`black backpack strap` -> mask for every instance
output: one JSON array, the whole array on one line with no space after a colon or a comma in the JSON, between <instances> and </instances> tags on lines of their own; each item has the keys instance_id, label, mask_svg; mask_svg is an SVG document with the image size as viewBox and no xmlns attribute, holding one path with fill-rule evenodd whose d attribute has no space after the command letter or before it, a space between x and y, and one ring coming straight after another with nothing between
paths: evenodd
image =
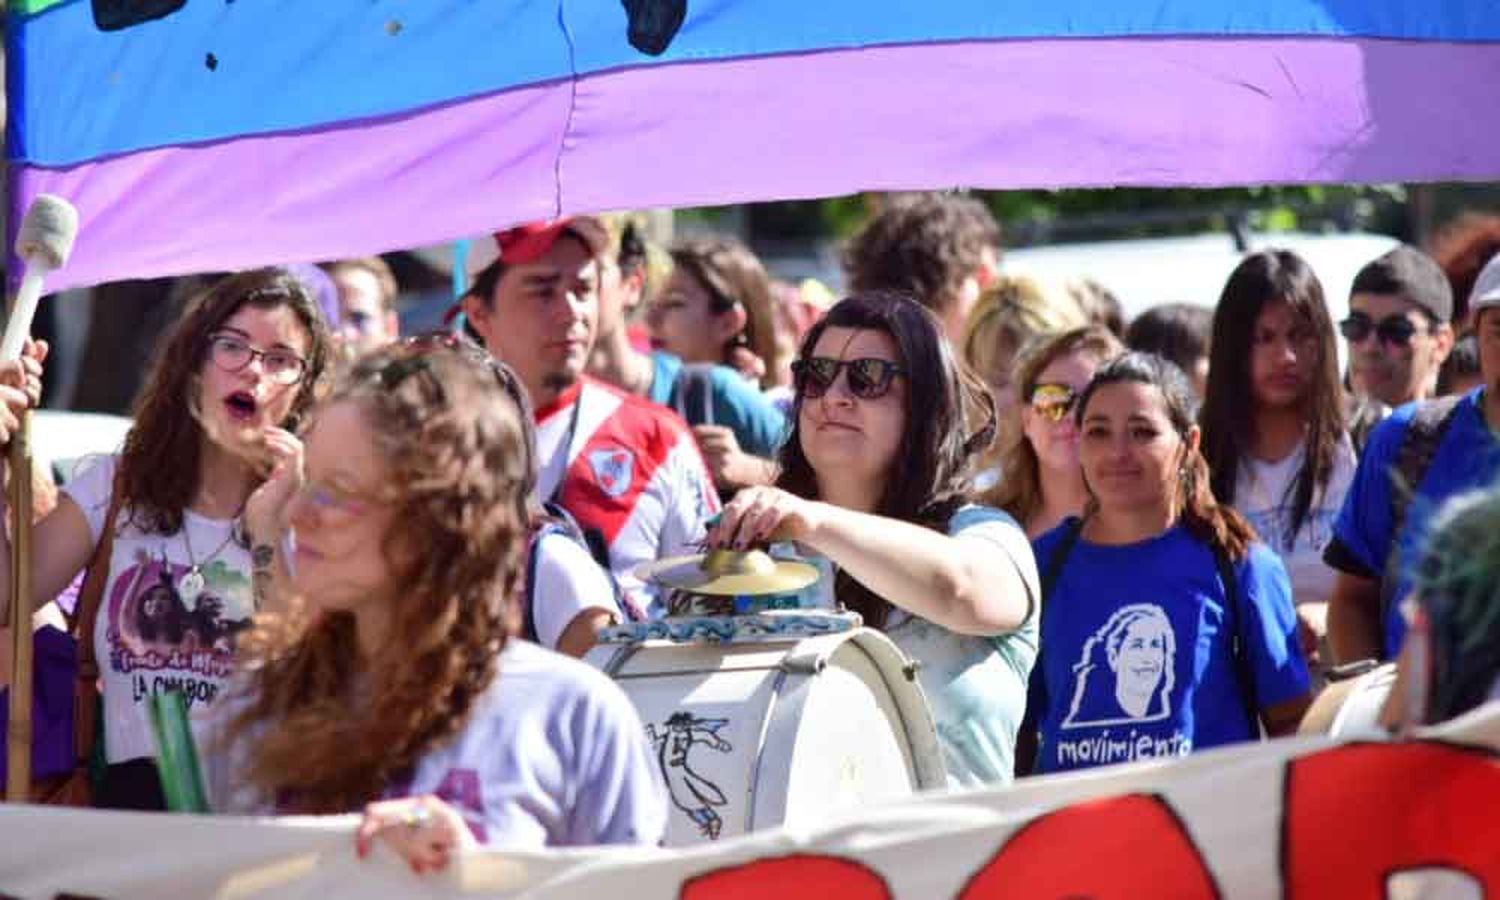
<instances>
[{"instance_id":1,"label":"black backpack strap","mask_svg":"<svg viewBox=\"0 0 1500 900\"><path fill-rule=\"evenodd\" d=\"M1242 615L1239 584L1233 562L1222 547L1214 544L1212 548L1219 577L1225 593L1225 618L1231 659L1241 698L1252 731L1259 732L1261 725L1260 710L1256 695L1256 686L1253 669L1250 664L1241 625L1244 620Z\"/></svg>"},{"instance_id":2,"label":"black backpack strap","mask_svg":"<svg viewBox=\"0 0 1500 900\"><path fill-rule=\"evenodd\" d=\"M1392 510L1393 534L1403 526L1412 500L1421 481L1430 466L1464 396L1452 395L1420 404L1414 412L1398 449L1393 472Z\"/></svg>"},{"instance_id":3,"label":"black backpack strap","mask_svg":"<svg viewBox=\"0 0 1500 900\"><path fill-rule=\"evenodd\" d=\"M1400 570L1399 538L1419 486L1431 464L1465 395L1451 395L1419 404L1415 410L1399 445L1391 474L1391 513L1392 517L1391 542L1386 558L1380 586L1380 625L1383 645L1384 629L1392 608L1401 599L1395 596Z\"/></svg>"},{"instance_id":4,"label":"black backpack strap","mask_svg":"<svg viewBox=\"0 0 1500 900\"><path fill-rule=\"evenodd\" d=\"M1080 538L1083 521L1079 519L1068 519L1058 544L1049 557L1041 574L1040 590L1044 614L1047 606L1046 602L1060 576L1063 565Z\"/></svg>"},{"instance_id":5,"label":"black backpack strap","mask_svg":"<svg viewBox=\"0 0 1500 900\"><path fill-rule=\"evenodd\" d=\"M611 566L608 545L601 531L596 528L585 529L567 509L556 503L548 502L543 504L544 511L551 520L553 530L570 538L584 548L604 572L611 586L613 597L624 620L633 620L632 608Z\"/></svg>"}]
</instances>

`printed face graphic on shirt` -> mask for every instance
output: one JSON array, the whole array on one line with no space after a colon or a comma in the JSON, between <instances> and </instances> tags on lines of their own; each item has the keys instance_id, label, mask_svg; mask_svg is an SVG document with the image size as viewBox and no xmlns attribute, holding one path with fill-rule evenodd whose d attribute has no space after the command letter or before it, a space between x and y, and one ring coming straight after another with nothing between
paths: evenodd
<instances>
[{"instance_id":1,"label":"printed face graphic on shirt","mask_svg":"<svg viewBox=\"0 0 1500 900\"><path fill-rule=\"evenodd\" d=\"M1066 728L1148 722L1167 718L1171 713L1171 694L1175 681L1175 636L1169 619L1161 607L1150 604L1134 604L1119 609L1085 643L1078 662L1074 665L1075 689L1069 711L1061 727Z\"/></svg>"},{"instance_id":2,"label":"printed face graphic on shirt","mask_svg":"<svg viewBox=\"0 0 1500 900\"><path fill-rule=\"evenodd\" d=\"M248 578L215 560L201 570L205 586L194 595L186 597L177 585L189 569L143 553L112 582L106 615L112 667L123 673L139 669L190 668L218 676L227 673L234 634L248 625L251 613Z\"/></svg>"}]
</instances>

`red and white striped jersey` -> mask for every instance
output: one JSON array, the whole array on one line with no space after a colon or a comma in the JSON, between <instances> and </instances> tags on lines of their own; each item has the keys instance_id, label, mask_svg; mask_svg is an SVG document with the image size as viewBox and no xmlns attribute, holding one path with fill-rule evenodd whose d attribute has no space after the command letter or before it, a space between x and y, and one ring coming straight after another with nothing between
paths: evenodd
<instances>
[{"instance_id":1,"label":"red and white striped jersey","mask_svg":"<svg viewBox=\"0 0 1500 900\"><path fill-rule=\"evenodd\" d=\"M672 411L588 377L561 393L557 400L537 410L539 476L538 493L541 500L554 499L576 519L585 532L594 532L607 550L609 566L632 606L627 615L656 617L662 613L655 592L636 577L633 570L642 563L695 551L705 532L705 520L719 510L719 499L689 426Z\"/></svg>"}]
</instances>

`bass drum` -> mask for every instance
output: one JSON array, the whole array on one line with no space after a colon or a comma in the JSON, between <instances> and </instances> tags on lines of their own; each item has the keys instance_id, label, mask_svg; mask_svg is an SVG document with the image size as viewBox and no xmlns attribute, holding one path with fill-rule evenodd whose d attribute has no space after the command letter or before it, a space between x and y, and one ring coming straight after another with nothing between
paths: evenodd
<instances>
[{"instance_id":1,"label":"bass drum","mask_svg":"<svg viewBox=\"0 0 1500 900\"><path fill-rule=\"evenodd\" d=\"M651 639L599 644L586 659L615 679L631 699L645 725L671 799L668 846L698 845L777 825L813 826L840 811L945 785L946 777L929 708L915 677L915 667L889 639L875 630L859 628L830 634L779 637L774 634L720 644Z\"/></svg>"},{"instance_id":2,"label":"bass drum","mask_svg":"<svg viewBox=\"0 0 1500 900\"><path fill-rule=\"evenodd\" d=\"M1320 734L1338 738L1360 736L1382 731L1378 719L1395 681L1395 665L1387 663L1351 679L1334 682L1318 694L1304 716L1298 730L1299 734Z\"/></svg>"}]
</instances>

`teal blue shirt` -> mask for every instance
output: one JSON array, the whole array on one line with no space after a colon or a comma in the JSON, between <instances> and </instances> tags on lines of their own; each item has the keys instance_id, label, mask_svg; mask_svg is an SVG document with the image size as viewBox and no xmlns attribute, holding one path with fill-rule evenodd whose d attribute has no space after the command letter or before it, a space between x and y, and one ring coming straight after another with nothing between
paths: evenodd
<instances>
[{"instance_id":1,"label":"teal blue shirt","mask_svg":"<svg viewBox=\"0 0 1500 900\"><path fill-rule=\"evenodd\" d=\"M711 424L725 426L733 431L740 446L747 453L764 458L774 458L786 436L787 424L785 416L757 387L728 366L716 365L706 368L708 392L706 398L686 384L680 385L685 368L682 359L663 351L654 351L652 355L654 372L649 400L675 410L691 425Z\"/></svg>"},{"instance_id":2,"label":"teal blue shirt","mask_svg":"<svg viewBox=\"0 0 1500 900\"><path fill-rule=\"evenodd\" d=\"M1025 621L1012 632L990 636L960 634L895 607L891 610L884 632L910 658L920 663L916 673L931 708L950 787L1008 784L1012 780L1016 738L1026 709L1028 681L1038 653L1039 595L1037 572L1030 546L1022 529L1005 512L979 505L969 505L958 510L950 520L948 534L964 540L981 541L1016 565L1026 587L1030 610ZM815 598L806 605L834 608L834 569L825 557L810 558L823 577L811 589Z\"/></svg>"}]
</instances>

